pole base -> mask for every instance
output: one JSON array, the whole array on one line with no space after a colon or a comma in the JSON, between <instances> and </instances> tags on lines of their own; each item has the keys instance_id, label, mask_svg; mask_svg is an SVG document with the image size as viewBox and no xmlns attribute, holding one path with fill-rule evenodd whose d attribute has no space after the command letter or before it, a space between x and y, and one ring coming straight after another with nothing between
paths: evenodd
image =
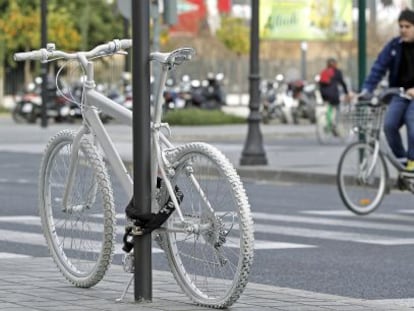
<instances>
[{"instance_id":1,"label":"pole base","mask_svg":"<svg viewBox=\"0 0 414 311\"><path fill-rule=\"evenodd\" d=\"M262 154L242 154L242 156L240 160L240 165L266 165L268 164L267 159L264 153Z\"/></svg>"}]
</instances>

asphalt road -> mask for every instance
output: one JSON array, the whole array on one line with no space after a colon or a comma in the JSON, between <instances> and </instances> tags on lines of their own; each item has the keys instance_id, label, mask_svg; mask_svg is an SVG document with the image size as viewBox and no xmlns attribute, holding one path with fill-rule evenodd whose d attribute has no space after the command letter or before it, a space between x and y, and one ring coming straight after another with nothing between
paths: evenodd
<instances>
[{"instance_id":1,"label":"asphalt road","mask_svg":"<svg viewBox=\"0 0 414 311\"><path fill-rule=\"evenodd\" d=\"M386 197L381 207L371 215L363 217L353 215L345 209L340 201L335 185L290 183L277 181L270 183L250 181L245 182L255 220L256 242L255 259L251 276L251 281L255 282L351 297L371 299L401 299L414 297L414 263L413 259L414 229L414 196L407 193L395 192ZM0 257L27 256L48 256L37 217L37 184L40 155L17 152L0 152L0 197L2 204L0 216ZM117 212L121 216L127 202L115 180L115 196ZM162 253L156 250L153 254L153 268L158 269L166 269L167 265ZM120 264L121 256L115 255L115 264ZM119 249L121 231L117 241Z\"/></svg>"}]
</instances>

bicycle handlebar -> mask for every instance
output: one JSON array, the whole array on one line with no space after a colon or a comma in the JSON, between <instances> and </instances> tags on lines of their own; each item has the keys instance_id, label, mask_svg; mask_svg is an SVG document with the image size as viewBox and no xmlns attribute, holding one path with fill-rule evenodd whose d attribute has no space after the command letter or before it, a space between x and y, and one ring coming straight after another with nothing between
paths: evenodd
<instances>
[{"instance_id":1,"label":"bicycle handlebar","mask_svg":"<svg viewBox=\"0 0 414 311\"><path fill-rule=\"evenodd\" d=\"M377 95L372 96L370 99L367 99L359 98L363 101L358 102L357 105L364 105L377 106L382 104L385 105L389 104L389 103L392 98L392 97L396 95L406 99L413 100L413 97L412 97L406 93L405 92L404 88L400 87L392 87L394 88L389 88Z\"/></svg>"},{"instance_id":2,"label":"bicycle handlebar","mask_svg":"<svg viewBox=\"0 0 414 311\"><path fill-rule=\"evenodd\" d=\"M81 54L88 59L98 56L113 54L121 50L126 49L132 47L132 39L116 39L105 44L99 45L89 51L82 52L68 53L63 51L55 50L54 47L48 44L48 49L44 48L28 52L22 52L14 54L14 60L17 61L34 60L38 60L45 63L48 59L57 58L74 59L79 58Z\"/></svg>"}]
</instances>

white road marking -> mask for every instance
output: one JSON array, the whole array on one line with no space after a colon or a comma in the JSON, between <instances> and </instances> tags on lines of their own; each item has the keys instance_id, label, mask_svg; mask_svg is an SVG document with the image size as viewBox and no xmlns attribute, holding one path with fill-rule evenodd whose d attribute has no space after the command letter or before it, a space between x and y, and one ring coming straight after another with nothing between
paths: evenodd
<instances>
[{"instance_id":1,"label":"white road marking","mask_svg":"<svg viewBox=\"0 0 414 311\"><path fill-rule=\"evenodd\" d=\"M317 217L305 216L285 215L279 214L257 213L253 213L253 218L256 220L269 220L283 222L289 222L311 224L315 224L327 226L337 226L359 228L384 230L391 231L414 232L414 226L412 225L395 224L379 223L369 222L361 220L360 221L361 217L353 219L333 219Z\"/></svg>"},{"instance_id":2,"label":"white road marking","mask_svg":"<svg viewBox=\"0 0 414 311\"><path fill-rule=\"evenodd\" d=\"M1 252L0 253L0 259L4 259L17 258L31 258L32 256L25 255L13 253Z\"/></svg>"},{"instance_id":3,"label":"white road marking","mask_svg":"<svg viewBox=\"0 0 414 311\"><path fill-rule=\"evenodd\" d=\"M41 233L29 233L11 230L0 230L0 240L19 243L27 243L37 245L46 246L45 239ZM262 240L255 240L255 249L259 250L280 249L308 248L317 247L314 245L283 242ZM40 226L40 217L36 216L5 216L0 218L0 223L3 222ZM91 224L90 232L102 232L103 225L99 224ZM124 253L121 249L122 245L117 243L115 253L118 254ZM117 233L124 233L124 226L117 226ZM95 241L91 243L94 249L99 249L99 243ZM157 248L153 248L153 253L159 253L164 251ZM226 244L230 247L237 248L237 242L232 244ZM38 231L41 231L40 227Z\"/></svg>"}]
</instances>

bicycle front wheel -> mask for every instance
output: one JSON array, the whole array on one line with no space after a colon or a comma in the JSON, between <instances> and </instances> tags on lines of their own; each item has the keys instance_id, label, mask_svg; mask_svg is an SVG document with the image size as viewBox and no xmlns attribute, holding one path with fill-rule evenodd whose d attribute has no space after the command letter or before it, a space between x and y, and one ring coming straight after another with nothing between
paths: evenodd
<instances>
[{"instance_id":1,"label":"bicycle front wheel","mask_svg":"<svg viewBox=\"0 0 414 311\"><path fill-rule=\"evenodd\" d=\"M388 172L384 158L381 152L374 153L374 149L371 145L364 143L357 142L348 146L342 154L338 165L337 176L337 185L341 199L349 210L357 214L362 215L370 213L378 207L382 200L386 191L388 176Z\"/></svg>"},{"instance_id":2,"label":"bicycle front wheel","mask_svg":"<svg viewBox=\"0 0 414 311\"><path fill-rule=\"evenodd\" d=\"M166 252L171 269L178 283L185 293L195 302L201 305L218 308L223 308L229 306L235 302L245 288L253 258L253 222L247 197L239 177L229 161L216 149L209 145L201 143L190 143L177 148L173 153L172 162L175 168L175 174L171 182L182 192L184 197L180 205L185 221L183 224L175 211L167 223Z\"/></svg>"},{"instance_id":3,"label":"bicycle front wheel","mask_svg":"<svg viewBox=\"0 0 414 311\"><path fill-rule=\"evenodd\" d=\"M75 132L64 130L55 135L47 145L41 165L39 189L39 208L42 226L48 247L53 258L59 269L70 282L79 287L90 287L99 282L103 277L111 263L115 236L115 214L112 189L104 162L94 146L88 139L83 138L79 150L72 190L69 194L68 203L64 207L63 200L64 192L68 182L69 166Z\"/></svg>"},{"instance_id":4,"label":"bicycle front wheel","mask_svg":"<svg viewBox=\"0 0 414 311\"><path fill-rule=\"evenodd\" d=\"M315 109L317 110L315 111L316 117L316 135L319 143L322 144L327 144L329 139L332 134L331 133L331 126L328 122L327 113L327 105L317 105Z\"/></svg>"}]
</instances>

